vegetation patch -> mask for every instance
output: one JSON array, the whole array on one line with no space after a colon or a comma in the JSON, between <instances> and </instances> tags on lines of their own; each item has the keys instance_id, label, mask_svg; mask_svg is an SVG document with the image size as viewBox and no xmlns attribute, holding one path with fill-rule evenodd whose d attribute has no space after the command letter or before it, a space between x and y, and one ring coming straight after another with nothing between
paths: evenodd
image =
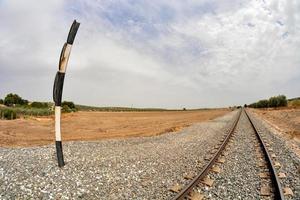
<instances>
[{"instance_id":1,"label":"vegetation patch","mask_svg":"<svg viewBox=\"0 0 300 200\"><path fill-rule=\"evenodd\" d=\"M17 116L16 111L12 110L14 109L6 108L0 108L0 119L4 119L11 120L16 119Z\"/></svg>"},{"instance_id":2,"label":"vegetation patch","mask_svg":"<svg viewBox=\"0 0 300 200\"><path fill-rule=\"evenodd\" d=\"M31 108L49 108L49 103L45 102L32 102L30 105Z\"/></svg>"}]
</instances>

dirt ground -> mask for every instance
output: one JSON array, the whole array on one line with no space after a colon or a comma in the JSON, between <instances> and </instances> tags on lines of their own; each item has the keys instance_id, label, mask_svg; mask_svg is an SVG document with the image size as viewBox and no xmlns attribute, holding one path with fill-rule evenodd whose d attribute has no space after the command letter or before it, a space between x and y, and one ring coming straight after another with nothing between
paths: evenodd
<instances>
[{"instance_id":1,"label":"dirt ground","mask_svg":"<svg viewBox=\"0 0 300 200\"><path fill-rule=\"evenodd\" d=\"M267 109L263 110L253 109L254 112L258 114L262 117L268 122L270 123L283 134L288 139L292 139L298 142L300 142L300 108L296 109L271 109L267 110Z\"/></svg>"},{"instance_id":2,"label":"dirt ground","mask_svg":"<svg viewBox=\"0 0 300 200\"><path fill-rule=\"evenodd\" d=\"M300 108L287 108L285 109L252 109L255 113L262 117L274 130L273 132L281 136L282 136L282 138L286 140L287 145L294 151L299 158L300 158Z\"/></svg>"},{"instance_id":3,"label":"dirt ground","mask_svg":"<svg viewBox=\"0 0 300 200\"><path fill-rule=\"evenodd\" d=\"M169 132L177 131L184 127L191 125L192 123L210 120L230 112L228 109L218 109L214 110L188 111L139 112L80 112L65 114L62 117L62 141L95 140L113 138L119 138L141 136L150 136L157 135ZM23 119L11 120L0 120L0 146L35 146L53 143L54 139L54 116L50 117Z\"/></svg>"}]
</instances>

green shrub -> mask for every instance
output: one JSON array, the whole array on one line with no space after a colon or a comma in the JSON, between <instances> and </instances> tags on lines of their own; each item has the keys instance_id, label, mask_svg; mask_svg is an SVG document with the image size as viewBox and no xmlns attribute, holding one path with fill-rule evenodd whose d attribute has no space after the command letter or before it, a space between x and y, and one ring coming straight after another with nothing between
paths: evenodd
<instances>
[{"instance_id":1,"label":"green shrub","mask_svg":"<svg viewBox=\"0 0 300 200\"><path fill-rule=\"evenodd\" d=\"M48 103L42 102L33 102L29 105L33 108L48 108Z\"/></svg>"},{"instance_id":2,"label":"green shrub","mask_svg":"<svg viewBox=\"0 0 300 200\"><path fill-rule=\"evenodd\" d=\"M0 104L4 104L4 103L3 99L0 99Z\"/></svg>"},{"instance_id":3,"label":"green shrub","mask_svg":"<svg viewBox=\"0 0 300 200\"><path fill-rule=\"evenodd\" d=\"M16 105L27 105L28 103L28 101L24 99L22 99L19 95L11 93L7 95L4 100L4 104L7 106L11 106L15 104Z\"/></svg>"},{"instance_id":4,"label":"green shrub","mask_svg":"<svg viewBox=\"0 0 300 200\"><path fill-rule=\"evenodd\" d=\"M53 114L54 112L49 108L32 108L28 106L19 106L15 107L11 107L8 109L12 110L17 113L17 116L48 116ZM0 111L1 109L3 110L8 108L1 108L0 106Z\"/></svg>"},{"instance_id":5,"label":"green shrub","mask_svg":"<svg viewBox=\"0 0 300 200\"><path fill-rule=\"evenodd\" d=\"M62 112L67 112L68 113L74 111L67 106L68 105L63 105L62 108Z\"/></svg>"},{"instance_id":6,"label":"green shrub","mask_svg":"<svg viewBox=\"0 0 300 200\"><path fill-rule=\"evenodd\" d=\"M77 110L77 109L74 103L70 101L63 101L61 107L62 105L62 111L65 112L76 112Z\"/></svg>"},{"instance_id":7,"label":"green shrub","mask_svg":"<svg viewBox=\"0 0 300 200\"><path fill-rule=\"evenodd\" d=\"M1 109L0 111L0 115L1 117L0 118L3 119L11 120L16 119L17 115L15 110L14 112L14 110L5 108L6 109Z\"/></svg>"},{"instance_id":8,"label":"green shrub","mask_svg":"<svg viewBox=\"0 0 300 200\"><path fill-rule=\"evenodd\" d=\"M19 114L23 115L34 116L47 116L53 114L53 111L49 108L38 108L22 107L14 107L13 109Z\"/></svg>"},{"instance_id":9,"label":"green shrub","mask_svg":"<svg viewBox=\"0 0 300 200\"><path fill-rule=\"evenodd\" d=\"M66 105L67 106L71 109L76 109L75 104L73 102L69 101L63 101L62 103L62 107Z\"/></svg>"}]
</instances>

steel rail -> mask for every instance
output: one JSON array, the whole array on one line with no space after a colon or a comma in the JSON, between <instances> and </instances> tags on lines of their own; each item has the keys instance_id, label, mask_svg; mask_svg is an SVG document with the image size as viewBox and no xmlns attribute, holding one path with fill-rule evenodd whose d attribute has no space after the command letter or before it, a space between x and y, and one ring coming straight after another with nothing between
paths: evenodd
<instances>
[{"instance_id":1,"label":"steel rail","mask_svg":"<svg viewBox=\"0 0 300 200\"><path fill-rule=\"evenodd\" d=\"M253 122L250 116L246 110L245 111L245 112L253 128L260 143L262 147L264 153L265 159L267 162L269 170L270 168L271 174L271 178L273 185L275 189L274 195L276 200L284 200L284 196L282 188L277 173L270 155L268 151L267 150L266 145L258 131L257 127L256 126Z\"/></svg>"},{"instance_id":2,"label":"steel rail","mask_svg":"<svg viewBox=\"0 0 300 200\"><path fill-rule=\"evenodd\" d=\"M229 131L226 137L223 141L222 144L214 155L204 167L199 174L195 177L194 177L192 181L175 196L172 200L181 200L188 196L192 191L194 187L198 185L203 178L207 175L210 169L213 165L221 153L224 149L229 140L233 133L236 127L241 115L242 109L240 109L239 113L238 113L236 118Z\"/></svg>"}]
</instances>

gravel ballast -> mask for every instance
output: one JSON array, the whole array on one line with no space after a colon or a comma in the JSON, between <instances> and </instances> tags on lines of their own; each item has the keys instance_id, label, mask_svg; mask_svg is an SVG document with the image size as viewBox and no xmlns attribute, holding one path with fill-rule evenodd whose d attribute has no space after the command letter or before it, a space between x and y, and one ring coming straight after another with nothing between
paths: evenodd
<instances>
[{"instance_id":1,"label":"gravel ballast","mask_svg":"<svg viewBox=\"0 0 300 200\"><path fill-rule=\"evenodd\" d=\"M187 182L183 178L186 173L196 173L204 164L204 157L222 136L226 129L228 129L237 113L237 110L222 117L206 122L195 124L176 133L169 133L158 136L152 137L131 138L127 139L104 140L95 142L72 142L64 143L63 147L66 164L62 169L58 169L55 154L55 149L54 145L28 148L0 148L0 199L122 199L169 199L175 194L168 190L176 183L183 184Z\"/></svg>"},{"instance_id":2,"label":"gravel ballast","mask_svg":"<svg viewBox=\"0 0 300 200\"><path fill-rule=\"evenodd\" d=\"M260 199L260 185L261 181L259 176L260 170L257 166L258 160L255 154L255 146L258 142L256 139L255 134L247 117L243 111L240 118L240 120L238 123L234 134L232 138L228 144L224 152L225 163L221 164L215 164L221 168L221 172L217 174L212 172L208 175L214 182L213 187L208 187L201 184L198 190L205 195L209 199Z\"/></svg>"}]
</instances>

